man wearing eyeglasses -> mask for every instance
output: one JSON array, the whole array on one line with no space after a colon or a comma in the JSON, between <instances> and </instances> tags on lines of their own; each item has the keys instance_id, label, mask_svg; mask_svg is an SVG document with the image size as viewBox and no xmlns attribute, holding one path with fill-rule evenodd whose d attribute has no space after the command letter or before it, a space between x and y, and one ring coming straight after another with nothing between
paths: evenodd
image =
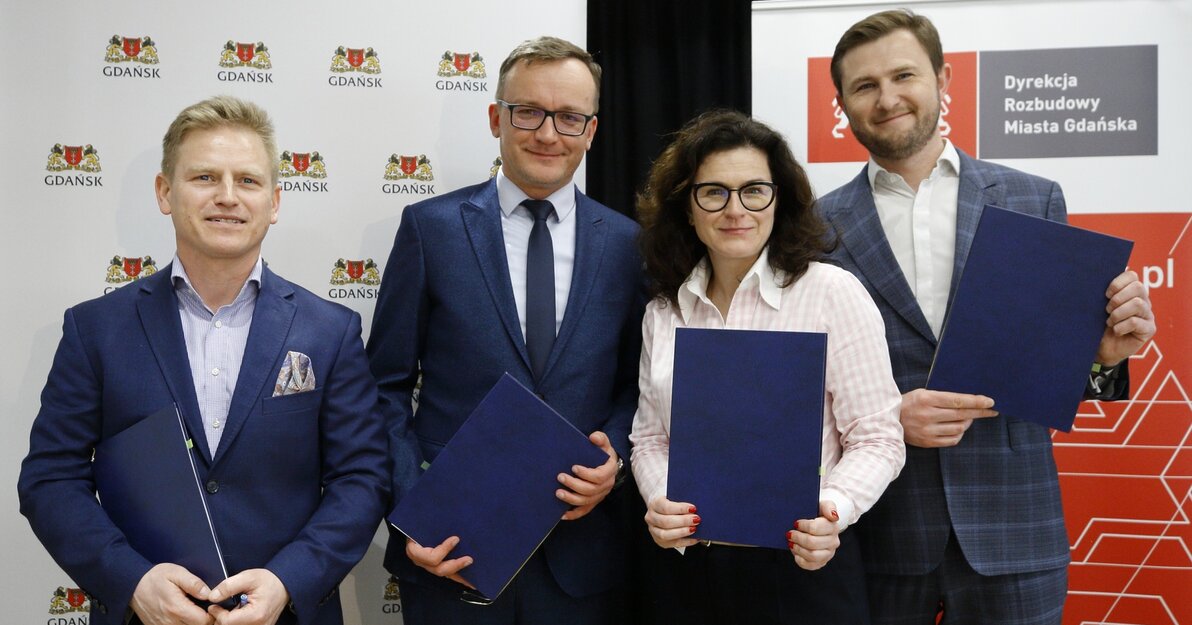
<instances>
[{"instance_id":1,"label":"man wearing eyeglasses","mask_svg":"<svg viewBox=\"0 0 1192 625\"><path fill-rule=\"evenodd\" d=\"M492 180L406 207L383 278L367 350L390 424L391 455L400 459L408 449L418 462L431 462L501 375L506 371L539 395L609 455L606 463L559 475L556 496L572 508L495 603L476 606L462 576L472 558L448 556L460 540L453 536L440 545L420 545L392 532L384 565L400 579L406 625L473 623L491 624L538 623L598 624L619 622L622 537L606 499L628 467L628 433L636 406L641 317L644 303L636 223L579 193L572 178L596 134L600 68L586 51L562 39L543 37L520 44L501 65L495 101L488 109L491 132L500 141L501 169ZM408 491L418 476L417 464L398 464L393 479L395 498ZM417 411L412 410L413 389L421 377Z\"/></svg>"}]
</instances>

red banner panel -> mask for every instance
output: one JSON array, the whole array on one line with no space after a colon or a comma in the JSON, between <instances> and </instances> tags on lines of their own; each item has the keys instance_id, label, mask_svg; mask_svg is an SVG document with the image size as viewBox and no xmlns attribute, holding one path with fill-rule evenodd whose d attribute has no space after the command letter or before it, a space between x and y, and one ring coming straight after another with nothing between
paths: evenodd
<instances>
[{"instance_id":1,"label":"red banner panel","mask_svg":"<svg viewBox=\"0 0 1192 625\"><path fill-rule=\"evenodd\" d=\"M1072 224L1136 241L1129 266L1148 285L1158 327L1155 339L1130 361L1131 399L1123 402L1083 402L1071 434L1053 434L1072 556L1069 593L1064 620L1065 625L1123 624L1172 625L1192 622L1192 604L1187 595L1192 586L1192 439L1192 403L1187 389L1192 377L1192 293L1181 281L1182 273L1192 268L1192 213L1070 215Z\"/></svg>"}]
</instances>

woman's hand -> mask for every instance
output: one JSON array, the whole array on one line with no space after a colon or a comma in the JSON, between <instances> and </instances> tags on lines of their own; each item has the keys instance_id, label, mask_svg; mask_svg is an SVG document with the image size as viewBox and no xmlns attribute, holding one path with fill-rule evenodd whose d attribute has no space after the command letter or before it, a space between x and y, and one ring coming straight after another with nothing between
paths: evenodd
<instances>
[{"instance_id":1,"label":"woman's hand","mask_svg":"<svg viewBox=\"0 0 1192 625\"><path fill-rule=\"evenodd\" d=\"M686 502L672 502L664 496L659 496L649 503L647 512L644 518L655 543L664 548L683 547L694 545L700 541L689 537L695 532L700 520L694 505Z\"/></svg>"},{"instance_id":2,"label":"woman's hand","mask_svg":"<svg viewBox=\"0 0 1192 625\"><path fill-rule=\"evenodd\" d=\"M823 567L831 560L840 544L838 522L839 516L833 501L820 501L820 516L815 519L795 521L795 530L788 532L788 545L798 566L807 570L816 570Z\"/></svg>"}]
</instances>

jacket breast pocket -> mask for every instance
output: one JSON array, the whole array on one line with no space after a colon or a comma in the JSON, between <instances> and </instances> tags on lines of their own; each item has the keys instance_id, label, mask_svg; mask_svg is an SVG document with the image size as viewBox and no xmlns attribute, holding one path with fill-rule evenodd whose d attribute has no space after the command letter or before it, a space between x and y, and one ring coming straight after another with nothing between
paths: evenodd
<instances>
[{"instance_id":1,"label":"jacket breast pocket","mask_svg":"<svg viewBox=\"0 0 1192 625\"><path fill-rule=\"evenodd\" d=\"M263 399L261 409L263 414L270 415L311 411L317 413L322 397L322 389L315 390L288 395L276 396Z\"/></svg>"}]
</instances>

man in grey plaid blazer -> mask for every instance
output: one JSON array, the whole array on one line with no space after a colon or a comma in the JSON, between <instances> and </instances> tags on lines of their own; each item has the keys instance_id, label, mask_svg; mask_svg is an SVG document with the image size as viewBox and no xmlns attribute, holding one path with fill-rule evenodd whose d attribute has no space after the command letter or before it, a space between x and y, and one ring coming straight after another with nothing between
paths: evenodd
<instances>
[{"instance_id":1,"label":"man in grey plaid blazer","mask_svg":"<svg viewBox=\"0 0 1192 625\"><path fill-rule=\"evenodd\" d=\"M851 130L870 153L870 162L855 179L821 199L819 208L840 239L832 258L862 281L883 313L895 379L904 395L901 415L908 455L902 474L858 524L867 572L871 610L875 623L929 625L942 609L944 623L1059 624L1066 592L1069 551L1048 428L997 414L993 398L924 390L943 318L966 259L983 205L990 204L1059 222L1066 221L1065 201L1057 183L969 157L942 137L939 124L940 105L951 77L934 26L925 18L901 9L874 14L850 28L839 41L831 64L838 102L849 118ZM1096 357L1100 372L1090 376L1089 398L1120 399L1128 390L1125 360L1154 335L1155 325L1146 289L1133 272L1124 272L1109 285L1110 318Z\"/></svg>"}]
</instances>

